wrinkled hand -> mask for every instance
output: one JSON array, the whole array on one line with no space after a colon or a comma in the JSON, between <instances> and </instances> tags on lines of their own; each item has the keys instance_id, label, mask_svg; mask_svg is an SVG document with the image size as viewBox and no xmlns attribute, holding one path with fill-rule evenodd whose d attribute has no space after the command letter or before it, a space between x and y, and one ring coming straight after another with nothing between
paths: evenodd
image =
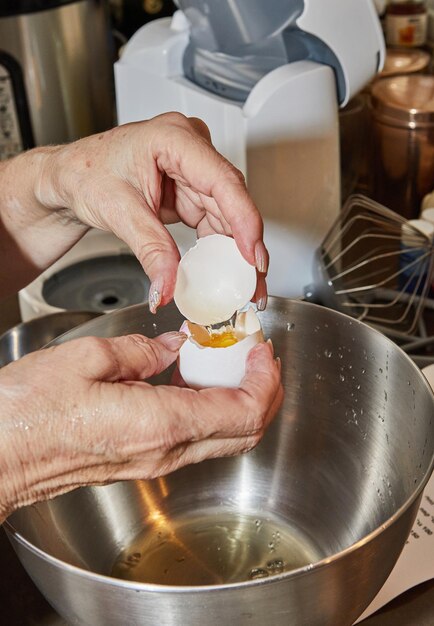
<instances>
[{"instance_id":1,"label":"wrinkled hand","mask_svg":"<svg viewBox=\"0 0 434 626\"><path fill-rule=\"evenodd\" d=\"M246 375L239 389L208 389L199 391L171 386L152 386L143 380L166 369L176 358L186 336L179 333L168 333L151 340L137 334L112 339L84 338L31 354L0 370L0 392L2 411L0 419L0 522L19 506L55 496L80 486L126 479L146 479L166 474L182 466L208 458L233 455L250 450L258 443L271 419L281 404L283 393L280 381L280 362L273 359L272 348L266 343L257 345L248 356Z\"/></svg>"},{"instance_id":2,"label":"wrinkled hand","mask_svg":"<svg viewBox=\"0 0 434 626\"><path fill-rule=\"evenodd\" d=\"M168 113L144 122L128 124L56 149L48 154L40 181L38 198L41 205L57 212L63 221L68 217L79 224L111 231L128 244L141 263L152 282L150 293L151 310L155 310L159 304L166 304L172 298L179 256L178 250L164 224L180 221L196 229L199 236L215 233L233 235L242 254L260 272L256 297L260 310L266 305L265 275L268 267L268 255L263 242L263 224L259 213L247 191L242 174L217 152L211 144L209 132L205 124L196 118L188 118L178 113Z\"/></svg>"}]
</instances>

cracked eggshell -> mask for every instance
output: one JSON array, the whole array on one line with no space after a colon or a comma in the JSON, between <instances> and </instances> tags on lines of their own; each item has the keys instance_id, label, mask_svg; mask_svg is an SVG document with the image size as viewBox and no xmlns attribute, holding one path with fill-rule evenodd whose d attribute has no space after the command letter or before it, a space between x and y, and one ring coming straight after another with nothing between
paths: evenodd
<instances>
[{"instance_id":1,"label":"cracked eggshell","mask_svg":"<svg viewBox=\"0 0 434 626\"><path fill-rule=\"evenodd\" d=\"M256 344L264 341L263 335L259 320L251 307L246 313L240 313L237 317L234 333L238 340L236 344L226 347L205 347L200 344L210 339L206 329L195 324L185 321L181 328L181 332L185 332L189 337L181 347L178 362L179 371L185 383L193 389L200 389L210 387L224 387L235 388L239 386L245 374L247 355Z\"/></svg>"},{"instance_id":2,"label":"cracked eggshell","mask_svg":"<svg viewBox=\"0 0 434 626\"><path fill-rule=\"evenodd\" d=\"M199 239L194 247L189 250L182 258L178 267L174 296L175 304L184 317L191 322L204 326L208 326L229 320L235 312L243 308L252 298L256 289L256 269L244 259L235 242L231 237L216 234Z\"/></svg>"}]
</instances>

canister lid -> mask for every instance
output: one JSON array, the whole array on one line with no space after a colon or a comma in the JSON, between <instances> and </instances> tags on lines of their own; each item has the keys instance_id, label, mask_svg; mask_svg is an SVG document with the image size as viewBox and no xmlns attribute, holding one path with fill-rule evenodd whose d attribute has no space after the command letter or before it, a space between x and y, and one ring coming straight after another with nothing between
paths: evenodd
<instances>
[{"instance_id":1,"label":"canister lid","mask_svg":"<svg viewBox=\"0 0 434 626\"><path fill-rule=\"evenodd\" d=\"M423 50L409 49L388 49L386 53L385 62L383 69L377 78L382 78L399 75L403 75L416 73L426 69L428 66L431 58L429 53Z\"/></svg>"},{"instance_id":2,"label":"canister lid","mask_svg":"<svg viewBox=\"0 0 434 626\"><path fill-rule=\"evenodd\" d=\"M397 76L380 80L372 86L371 95L371 104L375 118L382 122L397 126L412 128L434 124L434 76L422 75L412 75L410 76Z\"/></svg>"}]
</instances>

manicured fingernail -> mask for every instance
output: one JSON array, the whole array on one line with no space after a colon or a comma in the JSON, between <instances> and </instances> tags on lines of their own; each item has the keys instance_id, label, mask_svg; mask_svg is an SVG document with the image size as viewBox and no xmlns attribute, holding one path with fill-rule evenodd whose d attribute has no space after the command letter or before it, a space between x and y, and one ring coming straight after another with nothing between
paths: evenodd
<instances>
[{"instance_id":1,"label":"manicured fingernail","mask_svg":"<svg viewBox=\"0 0 434 626\"><path fill-rule=\"evenodd\" d=\"M161 304L163 285L163 281L161 277L159 277L153 281L150 287L148 299L149 303L149 308L151 312L155 314L159 305Z\"/></svg>"},{"instance_id":2,"label":"manicured fingernail","mask_svg":"<svg viewBox=\"0 0 434 626\"><path fill-rule=\"evenodd\" d=\"M268 270L268 266L269 260L268 253L262 240L256 242L255 249L255 257L256 267L259 272L263 274L266 274Z\"/></svg>"},{"instance_id":3,"label":"manicured fingernail","mask_svg":"<svg viewBox=\"0 0 434 626\"><path fill-rule=\"evenodd\" d=\"M174 331L168 332L159 337L159 341L164 344L164 346L170 350L177 351L183 344L187 338L187 334Z\"/></svg>"},{"instance_id":4,"label":"manicured fingernail","mask_svg":"<svg viewBox=\"0 0 434 626\"><path fill-rule=\"evenodd\" d=\"M267 295L264 295L259 298L257 302L257 307L259 311L264 311L266 307L268 298Z\"/></svg>"},{"instance_id":5,"label":"manicured fingernail","mask_svg":"<svg viewBox=\"0 0 434 626\"><path fill-rule=\"evenodd\" d=\"M279 370L280 373L281 371L281 361L280 357L276 357L275 361L277 366Z\"/></svg>"},{"instance_id":6,"label":"manicured fingernail","mask_svg":"<svg viewBox=\"0 0 434 626\"><path fill-rule=\"evenodd\" d=\"M270 338L267 340L267 344L269 345L271 352L272 356L274 356L274 347L271 339Z\"/></svg>"}]
</instances>

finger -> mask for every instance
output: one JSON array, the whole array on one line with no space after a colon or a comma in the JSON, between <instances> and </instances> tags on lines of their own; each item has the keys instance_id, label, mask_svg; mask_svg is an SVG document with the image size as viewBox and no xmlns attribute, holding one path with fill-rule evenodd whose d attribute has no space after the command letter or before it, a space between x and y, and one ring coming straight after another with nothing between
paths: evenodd
<instances>
[{"instance_id":1,"label":"finger","mask_svg":"<svg viewBox=\"0 0 434 626\"><path fill-rule=\"evenodd\" d=\"M198 238L199 238L205 237L209 235L216 234L215 233L214 229L210 226L209 221L205 218L198 224L197 229L197 234Z\"/></svg>"},{"instance_id":2,"label":"finger","mask_svg":"<svg viewBox=\"0 0 434 626\"><path fill-rule=\"evenodd\" d=\"M154 156L160 170L165 172L180 183L191 187L198 192L215 199L220 211L230 226L240 251L249 263L256 265L255 249L259 241L263 247L263 223L258 210L248 193L242 174L220 155L206 139L198 137L197 133L188 128L180 126L178 132L172 134L169 141L159 147ZM201 166L206 163L206 167Z\"/></svg>"},{"instance_id":3,"label":"finger","mask_svg":"<svg viewBox=\"0 0 434 626\"><path fill-rule=\"evenodd\" d=\"M263 432L273 415L270 411L276 396L280 391L280 371L267 344L263 343L255 347L249 354L246 367L246 374L239 389L210 388L199 391L160 386L158 399L161 404L161 413L169 421L165 428L174 438L174 442L179 444L187 441L199 441L210 438L227 438L248 436Z\"/></svg>"},{"instance_id":4,"label":"finger","mask_svg":"<svg viewBox=\"0 0 434 626\"><path fill-rule=\"evenodd\" d=\"M139 193L127 185L123 185L121 191L116 189L116 196L113 200L113 205L117 207L122 206L122 210L113 211L110 229L120 238L127 243L141 264L144 270L151 280L151 287L149 293L151 311L155 312L160 304L166 304L172 299L175 285L177 269L180 257L178 248L170 234L154 212Z\"/></svg>"},{"instance_id":5,"label":"finger","mask_svg":"<svg viewBox=\"0 0 434 626\"><path fill-rule=\"evenodd\" d=\"M180 186L175 184L175 181L166 175L164 175L163 180L161 200L160 206L158 212L161 221L166 224L182 220L187 225L195 228L198 222L203 218L206 213L205 209L199 195L189 187Z\"/></svg>"},{"instance_id":6,"label":"finger","mask_svg":"<svg viewBox=\"0 0 434 626\"><path fill-rule=\"evenodd\" d=\"M223 218L214 199L199 193L189 186L181 185L176 185L176 209L183 222L192 227L196 227L200 221L208 217L214 218L220 221L227 229L229 235L231 233L229 224Z\"/></svg>"},{"instance_id":7,"label":"finger","mask_svg":"<svg viewBox=\"0 0 434 626\"><path fill-rule=\"evenodd\" d=\"M279 382L275 395L271 394L272 400L264 412L263 423L260 428L247 428L245 423L240 432L234 432L227 437L224 429L212 432L207 435L196 433L190 427L184 434L184 439L176 440L176 436L172 428L171 433L173 444L167 447L166 452L157 467L156 474L162 475L188 464L197 463L206 459L231 456L250 451L261 441L267 426L282 404L283 396L283 388ZM209 404L206 415L207 425L213 422ZM273 364L280 377L280 367L274 360ZM212 390L218 394L222 400L222 389ZM186 419L176 421L186 427ZM216 425L214 420L213 428L215 431ZM198 392L189 391L190 395ZM269 348L267 348L269 355L271 354ZM241 419L235 423L240 424Z\"/></svg>"},{"instance_id":8,"label":"finger","mask_svg":"<svg viewBox=\"0 0 434 626\"><path fill-rule=\"evenodd\" d=\"M161 198L160 205L158 208L158 213L161 220L165 224L177 222L180 218L176 211L175 207L176 193L175 195L174 181L166 175L164 174L162 179Z\"/></svg>"},{"instance_id":9,"label":"finger","mask_svg":"<svg viewBox=\"0 0 434 626\"><path fill-rule=\"evenodd\" d=\"M228 236L232 236L232 231L230 226L224 218L223 216L216 217L208 211L205 217L209 223L211 227L216 233L220 233Z\"/></svg>"},{"instance_id":10,"label":"finger","mask_svg":"<svg viewBox=\"0 0 434 626\"><path fill-rule=\"evenodd\" d=\"M205 210L211 224L213 220L217 220L220 223L226 234L232 236L232 230L231 226L224 216L221 212L214 198L210 198L200 193L199 195L200 200Z\"/></svg>"},{"instance_id":11,"label":"finger","mask_svg":"<svg viewBox=\"0 0 434 626\"><path fill-rule=\"evenodd\" d=\"M152 475L145 469L149 461L143 453L143 437L138 430L134 440L136 444L129 449L131 462L127 464L123 463L115 473L116 479L136 479L140 477L149 478L164 475L186 465L200 462L207 459L233 456L250 451L259 443L263 436L264 430L227 438L214 436L196 441L192 435L184 435L184 439L177 443L174 437L174 428L167 429L160 417L165 414L159 413L159 438L167 442L161 456L152 467ZM272 404L269 408L267 421L271 421L271 417L276 413L281 404L283 395L281 386ZM137 419L132 420L130 431L136 429L140 421L137 415ZM147 388L147 394L151 393L153 389ZM171 440L172 444L166 445Z\"/></svg>"},{"instance_id":12,"label":"finger","mask_svg":"<svg viewBox=\"0 0 434 626\"><path fill-rule=\"evenodd\" d=\"M206 236L210 234L220 234L229 236L232 234L226 231L225 228L219 220L211 215L207 214L198 226L197 229L198 236Z\"/></svg>"},{"instance_id":13,"label":"finger","mask_svg":"<svg viewBox=\"0 0 434 626\"><path fill-rule=\"evenodd\" d=\"M210 130L206 124L202 119L195 117L189 117L188 119L190 123L197 132L205 139L210 143L212 143Z\"/></svg>"},{"instance_id":14,"label":"finger","mask_svg":"<svg viewBox=\"0 0 434 626\"><path fill-rule=\"evenodd\" d=\"M141 380L157 374L164 370L176 360L179 350L187 337L183 333L171 332L162 335L154 339L150 339L142 335L138 334L108 339L92 337L81 339L67 344L69 355L74 354L81 363L82 370L89 379L107 382Z\"/></svg>"},{"instance_id":15,"label":"finger","mask_svg":"<svg viewBox=\"0 0 434 626\"><path fill-rule=\"evenodd\" d=\"M176 367L173 372L170 380L170 384L174 386L187 388L187 386L184 380L181 375L178 367Z\"/></svg>"},{"instance_id":16,"label":"finger","mask_svg":"<svg viewBox=\"0 0 434 626\"><path fill-rule=\"evenodd\" d=\"M268 298L267 288L265 276L257 271L257 284L255 293L253 299L253 301L257 303L258 310L261 311L265 310L267 304Z\"/></svg>"},{"instance_id":17,"label":"finger","mask_svg":"<svg viewBox=\"0 0 434 626\"><path fill-rule=\"evenodd\" d=\"M274 349L271 340L256 345L248 354L246 364L246 374L240 385L240 390L244 392L253 399L260 402L264 408L270 407L281 383L280 368L274 359Z\"/></svg>"},{"instance_id":18,"label":"finger","mask_svg":"<svg viewBox=\"0 0 434 626\"><path fill-rule=\"evenodd\" d=\"M166 473L188 464L201 462L206 459L232 456L248 452L257 446L260 442L266 429L262 430L244 435L225 438L219 438L213 437L200 441L190 441L177 447L169 452L165 460L166 467L161 467L161 473ZM283 390L282 385L279 385L277 392L266 414L266 424L268 424L277 412L282 404L283 400Z\"/></svg>"},{"instance_id":19,"label":"finger","mask_svg":"<svg viewBox=\"0 0 434 626\"><path fill-rule=\"evenodd\" d=\"M176 213L178 220L182 220L187 225L195 229L197 225L203 218L207 214L200 200L199 195L187 187L177 186L176 189L176 201L173 206L163 206L160 211L160 217L164 222L167 218L171 218L171 214Z\"/></svg>"},{"instance_id":20,"label":"finger","mask_svg":"<svg viewBox=\"0 0 434 626\"><path fill-rule=\"evenodd\" d=\"M197 193L189 187L177 189L177 197L178 215L184 222L193 227L197 227L199 236L207 236L199 234L199 227L205 234L219 233L234 237L237 242L238 247L240 248L240 242L227 219L221 212L215 199L207 196L201 193ZM269 267L269 254L262 239L257 241L254 247L254 256L255 260L254 264L259 272L266 275Z\"/></svg>"},{"instance_id":21,"label":"finger","mask_svg":"<svg viewBox=\"0 0 434 626\"><path fill-rule=\"evenodd\" d=\"M235 171L230 171L226 176L214 182L211 189L211 195L215 200L224 218L229 224L234 238L241 252L248 262L257 267L256 250L258 242L263 246L263 222L257 209L248 193L244 182L240 179Z\"/></svg>"},{"instance_id":22,"label":"finger","mask_svg":"<svg viewBox=\"0 0 434 626\"><path fill-rule=\"evenodd\" d=\"M234 437L251 435L264 430L275 413L269 411L281 389L281 378L280 369L273 357L273 350L268 341L257 345L248 354L246 365L246 374L241 383L239 388L230 390L206 389L199 392L207 401L212 400L215 407L215 415L217 416L219 405L225 407L224 430L218 431L221 435ZM220 397L219 390L224 392L224 397Z\"/></svg>"}]
</instances>

